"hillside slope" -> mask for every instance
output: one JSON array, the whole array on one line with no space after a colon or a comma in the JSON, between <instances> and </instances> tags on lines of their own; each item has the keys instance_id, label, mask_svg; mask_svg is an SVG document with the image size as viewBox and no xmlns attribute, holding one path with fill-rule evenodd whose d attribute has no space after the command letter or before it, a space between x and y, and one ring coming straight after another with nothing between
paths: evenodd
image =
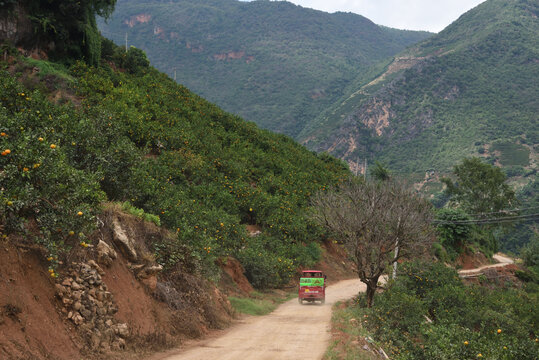
<instances>
[{"instance_id":1,"label":"hillside slope","mask_svg":"<svg viewBox=\"0 0 539 360\"><path fill-rule=\"evenodd\" d=\"M172 76L176 73L177 81L228 111L238 114L264 128L294 136L312 119L341 95L344 87L368 66L400 51L409 45L424 39L431 34L424 32L404 31L379 27L364 17L349 13L330 14L300 7L284 1L273 2L267 1L242 2L235 0L189 0L175 1L119 0L111 18L106 22L98 22L103 35L123 45L127 35L128 43L145 50L154 66Z\"/></svg>"},{"instance_id":2,"label":"hillside slope","mask_svg":"<svg viewBox=\"0 0 539 360\"><path fill-rule=\"evenodd\" d=\"M232 255L240 260L253 284L258 287L277 286L287 282L297 266L310 264L318 259L321 251L316 241L323 232L307 218L306 209L311 194L345 179L349 174L344 164L328 156L314 154L284 135L272 134L223 111L152 68L128 68L137 72L115 70L125 55L120 48L113 57L120 62L104 64L98 70L79 63L68 69L57 64L14 56L9 58L0 74L0 145L2 152L0 159L0 224L5 234L25 232L29 226L37 228L36 241L46 246L51 255L61 251L67 242L85 241L95 227L95 217L103 200L126 201L154 216L163 225L177 234L177 241L190 247L200 263L200 269L210 276L215 276L215 258ZM183 257L174 243L158 244L153 250L162 266L172 266ZM245 225L258 225L263 233L258 237L248 237ZM135 49L127 55L127 60L142 54Z\"/></svg>"},{"instance_id":3,"label":"hillside slope","mask_svg":"<svg viewBox=\"0 0 539 360\"><path fill-rule=\"evenodd\" d=\"M172 233L124 212L115 204L107 204L104 210L96 216L101 226L89 236L95 245L87 247L73 247L66 256L62 255L56 270L59 277L51 277L48 268L51 263L43 249L33 243L31 238L13 234L1 243L0 262L0 274L5 281L0 282L0 359L54 359L61 360L84 359L140 359L144 351L156 351L175 346L186 338L197 338L207 334L209 330L226 327L232 321L232 309L226 297L209 281L194 273L187 262L163 272L148 256L150 247L174 235ZM124 234L135 250L138 258L134 259L120 239L119 233Z\"/></svg>"},{"instance_id":4,"label":"hillside slope","mask_svg":"<svg viewBox=\"0 0 539 360\"><path fill-rule=\"evenodd\" d=\"M363 171L364 159L384 161L392 170L416 175L421 181L427 171L447 172L461 157L474 155L486 157L489 161L506 166L521 166L520 175L537 169L538 118L539 110L539 60L538 23L539 7L535 0L488 0L465 14L443 31L396 56L390 64L372 69L370 78L358 78L350 89L335 106L323 113L298 136L308 147L317 151L327 151L345 160L357 171Z\"/></svg>"}]
</instances>

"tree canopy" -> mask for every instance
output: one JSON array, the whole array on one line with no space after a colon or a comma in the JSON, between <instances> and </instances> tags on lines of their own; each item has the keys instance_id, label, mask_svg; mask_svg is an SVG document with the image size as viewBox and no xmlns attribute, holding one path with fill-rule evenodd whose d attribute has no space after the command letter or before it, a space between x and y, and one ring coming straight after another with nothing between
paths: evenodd
<instances>
[{"instance_id":1,"label":"tree canopy","mask_svg":"<svg viewBox=\"0 0 539 360\"><path fill-rule=\"evenodd\" d=\"M470 214L494 212L509 208L515 205L517 200L514 192L506 182L506 176L500 168L483 162L478 158L464 158L461 163L454 166L455 182L447 177L441 180L447 186L446 193L451 196L450 202L457 205Z\"/></svg>"},{"instance_id":2,"label":"tree canopy","mask_svg":"<svg viewBox=\"0 0 539 360\"><path fill-rule=\"evenodd\" d=\"M107 18L112 12L117 0L90 0L86 1L66 0L50 0L44 1L24 0L20 3L28 12L30 20L34 23L37 45L46 44L52 42L55 55L60 58L64 56L75 59L83 59L94 65L99 62L101 49L101 37L96 24L96 15Z\"/></svg>"}]
</instances>

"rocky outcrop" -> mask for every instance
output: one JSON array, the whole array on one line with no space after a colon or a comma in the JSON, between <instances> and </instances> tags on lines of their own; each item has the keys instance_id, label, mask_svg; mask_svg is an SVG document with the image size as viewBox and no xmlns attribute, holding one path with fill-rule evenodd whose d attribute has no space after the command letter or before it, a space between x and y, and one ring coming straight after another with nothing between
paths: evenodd
<instances>
[{"instance_id":1,"label":"rocky outcrop","mask_svg":"<svg viewBox=\"0 0 539 360\"><path fill-rule=\"evenodd\" d=\"M27 13L25 11L19 4L15 4L12 8L8 8L0 9L0 42L9 42L17 46L27 44L32 41L34 37L34 33L32 24L28 17Z\"/></svg>"},{"instance_id":2,"label":"rocky outcrop","mask_svg":"<svg viewBox=\"0 0 539 360\"><path fill-rule=\"evenodd\" d=\"M213 56L214 60L222 61L223 60L238 60L244 58L246 52L242 51L230 51L225 53L215 54ZM250 62L254 60L254 57L250 56L248 56L247 61Z\"/></svg>"},{"instance_id":3,"label":"rocky outcrop","mask_svg":"<svg viewBox=\"0 0 539 360\"><path fill-rule=\"evenodd\" d=\"M372 104L369 105L361 115L361 120L365 126L371 129L375 130L377 135L381 136L383 132L383 129L387 128L390 124L389 121L391 113L390 109L391 107L390 103L375 99L373 99Z\"/></svg>"},{"instance_id":4,"label":"rocky outcrop","mask_svg":"<svg viewBox=\"0 0 539 360\"><path fill-rule=\"evenodd\" d=\"M117 258L117 254L116 251L105 242L103 240L99 240L99 241L96 247L98 261L103 264L107 266L111 265L113 260Z\"/></svg>"},{"instance_id":5,"label":"rocky outcrop","mask_svg":"<svg viewBox=\"0 0 539 360\"><path fill-rule=\"evenodd\" d=\"M116 245L121 249L122 253L126 256L128 260L133 261L137 261L138 257L137 252L135 248L135 242L128 237L125 232L117 218L113 219L113 239Z\"/></svg>"},{"instance_id":6,"label":"rocky outcrop","mask_svg":"<svg viewBox=\"0 0 539 360\"><path fill-rule=\"evenodd\" d=\"M152 17L150 14L141 14L133 16L132 15L129 19L125 19L123 23L131 28L140 23L142 24L147 23L151 21Z\"/></svg>"},{"instance_id":7,"label":"rocky outcrop","mask_svg":"<svg viewBox=\"0 0 539 360\"><path fill-rule=\"evenodd\" d=\"M105 273L95 261L91 260L85 263L72 263L65 277L56 285L56 294L63 305L62 311L67 317L78 329L86 340L90 349L104 351L124 349L126 343L126 339L130 334L127 324L117 322L114 318L114 314L119 310L115 304L112 293L108 291L107 286L100 277Z\"/></svg>"}]
</instances>

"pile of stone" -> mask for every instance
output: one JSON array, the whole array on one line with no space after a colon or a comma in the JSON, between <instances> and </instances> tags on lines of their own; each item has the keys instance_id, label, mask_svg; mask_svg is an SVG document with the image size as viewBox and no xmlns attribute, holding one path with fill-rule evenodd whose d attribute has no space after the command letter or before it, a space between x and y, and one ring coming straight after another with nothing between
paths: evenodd
<instances>
[{"instance_id":1,"label":"pile of stone","mask_svg":"<svg viewBox=\"0 0 539 360\"><path fill-rule=\"evenodd\" d=\"M114 302L112 293L108 291L106 285L101 278L104 273L100 266L92 259L85 263L72 263L67 272L67 276L60 283L56 284L56 292L64 306L62 310L67 316L78 328L84 338L88 340L89 346L92 350L119 350L125 348L127 338L130 334L127 324L117 322L113 317L118 310Z\"/></svg>"}]
</instances>

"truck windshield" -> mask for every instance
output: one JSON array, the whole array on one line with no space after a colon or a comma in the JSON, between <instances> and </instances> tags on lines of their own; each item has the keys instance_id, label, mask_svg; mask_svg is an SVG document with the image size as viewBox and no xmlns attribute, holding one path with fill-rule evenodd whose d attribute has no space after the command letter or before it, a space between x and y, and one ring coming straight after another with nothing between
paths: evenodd
<instances>
[{"instance_id":1,"label":"truck windshield","mask_svg":"<svg viewBox=\"0 0 539 360\"><path fill-rule=\"evenodd\" d=\"M322 277L301 277L300 280L300 286L324 286L324 278Z\"/></svg>"}]
</instances>

